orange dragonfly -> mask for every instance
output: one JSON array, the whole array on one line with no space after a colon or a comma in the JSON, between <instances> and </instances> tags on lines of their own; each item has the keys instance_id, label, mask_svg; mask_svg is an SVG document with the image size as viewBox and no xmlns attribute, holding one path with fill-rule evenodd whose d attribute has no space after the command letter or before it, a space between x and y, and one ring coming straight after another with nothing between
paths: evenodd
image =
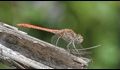
<instances>
[{"instance_id":1,"label":"orange dragonfly","mask_svg":"<svg viewBox=\"0 0 120 70\"><path fill-rule=\"evenodd\" d=\"M57 37L58 35L58 38L56 42L56 46L58 42L60 38L61 38L66 41L70 43L67 45L67 47L69 50L69 46L71 43L77 52L78 52L78 51L75 46L75 42L76 43L78 44L83 42L83 38L80 34L76 34L72 29L63 29L59 30L55 29L46 28L34 25L26 23L19 23L21 24L17 24L17 26L23 27L36 29L45 31L55 34Z\"/></svg>"},{"instance_id":2,"label":"orange dragonfly","mask_svg":"<svg viewBox=\"0 0 120 70\"><path fill-rule=\"evenodd\" d=\"M56 29L52 29L38 26L27 23L19 23L21 24L17 24L17 26L28 28L31 28L45 31L49 32L54 34L58 37L56 41L56 47L57 45L57 44L60 38L61 38L67 42L68 42L67 46L66 46L68 50L69 51L70 51L69 47L70 49L70 45L72 45L77 53L79 53L78 49L79 50L84 50L91 49L99 46L90 47L90 48L77 49L75 44L81 44L83 41L83 36L79 35L81 34L77 34L71 29L59 29L61 30Z\"/></svg>"}]
</instances>

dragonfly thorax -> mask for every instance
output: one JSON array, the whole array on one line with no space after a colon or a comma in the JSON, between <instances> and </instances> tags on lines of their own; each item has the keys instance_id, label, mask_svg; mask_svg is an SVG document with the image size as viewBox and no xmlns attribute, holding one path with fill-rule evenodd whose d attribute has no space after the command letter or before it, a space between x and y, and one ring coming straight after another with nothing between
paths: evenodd
<instances>
[{"instance_id":1,"label":"dragonfly thorax","mask_svg":"<svg viewBox=\"0 0 120 70\"><path fill-rule=\"evenodd\" d=\"M74 43L82 43L83 42L83 38L80 34L76 34L73 30L69 29L61 29L63 30L59 30L61 31L56 34L62 37L60 38L62 38L66 41L69 42L74 41Z\"/></svg>"}]
</instances>

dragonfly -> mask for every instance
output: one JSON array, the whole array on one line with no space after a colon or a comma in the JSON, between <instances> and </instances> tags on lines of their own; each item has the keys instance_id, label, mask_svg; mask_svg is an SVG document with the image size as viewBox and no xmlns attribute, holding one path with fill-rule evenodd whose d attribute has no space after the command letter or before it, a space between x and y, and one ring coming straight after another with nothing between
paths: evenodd
<instances>
[{"instance_id":1,"label":"dragonfly","mask_svg":"<svg viewBox=\"0 0 120 70\"><path fill-rule=\"evenodd\" d=\"M69 52L70 52L70 48L69 50L70 46L71 45L72 45L76 52L79 53L79 50L91 49L92 48L88 48L80 49L78 50L75 45L76 44L81 44L83 41L84 40L82 35L80 34L75 33L72 29L52 29L39 26L27 23L20 23L18 24L17 25L17 26L22 27L29 28L33 28L34 29L46 31L52 33L58 37L56 41L56 47L58 43L58 42L60 39L61 38L67 42L68 42L67 46L66 46Z\"/></svg>"}]
</instances>

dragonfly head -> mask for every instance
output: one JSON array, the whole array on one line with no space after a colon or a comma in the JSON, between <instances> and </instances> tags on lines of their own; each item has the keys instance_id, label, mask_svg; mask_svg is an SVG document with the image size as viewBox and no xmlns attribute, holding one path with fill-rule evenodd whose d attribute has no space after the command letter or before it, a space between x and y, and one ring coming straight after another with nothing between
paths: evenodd
<instances>
[{"instance_id":1,"label":"dragonfly head","mask_svg":"<svg viewBox=\"0 0 120 70\"><path fill-rule=\"evenodd\" d=\"M77 44L78 42L78 44L83 42L83 36L82 36L79 34L77 34L76 40L75 40Z\"/></svg>"}]
</instances>

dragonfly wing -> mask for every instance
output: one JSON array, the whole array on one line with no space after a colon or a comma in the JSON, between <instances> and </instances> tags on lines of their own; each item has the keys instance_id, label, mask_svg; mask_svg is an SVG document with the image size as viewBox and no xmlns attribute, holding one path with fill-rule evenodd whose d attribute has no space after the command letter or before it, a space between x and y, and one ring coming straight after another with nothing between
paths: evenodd
<instances>
[{"instance_id":1,"label":"dragonfly wing","mask_svg":"<svg viewBox=\"0 0 120 70\"><path fill-rule=\"evenodd\" d=\"M63 38L56 35L54 35L51 39L51 43L54 45L61 47L66 49L66 44L67 46L69 42L66 42Z\"/></svg>"},{"instance_id":2,"label":"dragonfly wing","mask_svg":"<svg viewBox=\"0 0 120 70\"><path fill-rule=\"evenodd\" d=\"M56 35L52 36L51 41L51 43L54 45L56 45L56 40L57 42L58 37L59 36Z\"/></svg>"}]
</instances>

